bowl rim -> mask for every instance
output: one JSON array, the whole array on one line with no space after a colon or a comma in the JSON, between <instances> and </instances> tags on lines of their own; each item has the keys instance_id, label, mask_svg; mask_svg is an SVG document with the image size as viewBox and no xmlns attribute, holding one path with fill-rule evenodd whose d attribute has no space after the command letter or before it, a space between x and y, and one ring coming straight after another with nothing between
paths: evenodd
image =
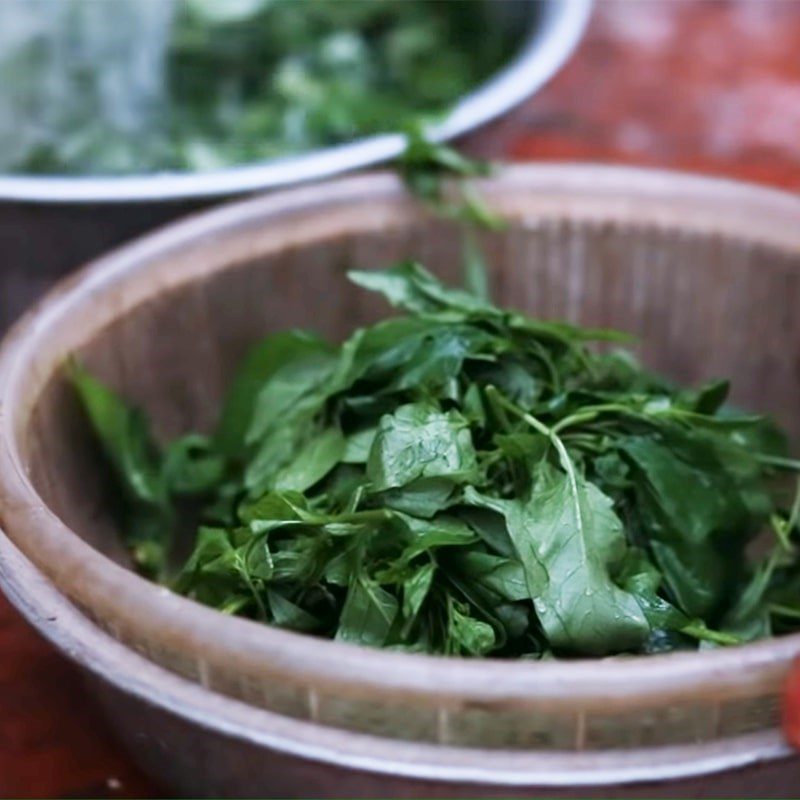
<instances>
[{"instance_id":1,"label":"bowl rim","mask_svg":"<svg viewBox=\"0 0 800 800\"><path fill-rule=\"evenodd\" d=\"M498 703L536 702L567 710L582 702L604 710L611 703L625 708L646 699L684 697L690 692L702 692L711 697L748 688L754 680L773 687L800 651L800 633L727 649L637 657L545 662L447 658L366 648L273 628L251 620L228 617L149 582L93 549L47 507L26 471L22 439L37 397L30 386L41 388L63 361L58 348L79 345L61 341L70 324L86 339L115 317L148 297L206 274L194 262L202 247L240 245L242 258L249 252L245 241L271 227L266 223L351 213L361 226L366 214L374 213L378 227L390 216L424 214L393 174L372 173L236 202L188 217L102 257L61 282L13 327L0 346L0 526L21 551L62 591L84 608L86 598L101 598L123 622L151 627L186 651L219 654L229 663L251 665L303 685L361 692L363 687L400 699L426 697L446 704L467 698ZM499 210L522 191L547 208L598 221L629 218L669 227L680 217L686 228L740 235L744 224L748 241L769 241L800 251L800 196L745 183L653 170L595 165L555 164L511 167L481 184L485 198ZM160 260L185 250L186 262L163 269ZM308 225L293 225L290 236L304 236ZM135 610L126 598L137 597ZM321 647L327 656L320 666Z\"/></svg>"},{"instance_id":2,"label":"bowl rim","mask_svg":"<svg viewBox=\"0 0 800 800\"><path fill-rule=\"evenodd\" d=\"M217 197L299 184L386 162L400 155L405 147L405 136L398 132L366 137L299 155L202 172L168 172L119 176L37 176L0 173L0 200L19 202L87 204L91 203L162 202ZM429 135L436 141L447 141L484 125L516 106L539 89L556 73L576 47L587 25L594 0L546 0L542 5L544 13L522 44L518 54L490 78L460 100L444 120L430 129ZM536 4L541 0L526 0Z\"/></svg>"},{"instance_id":3,"label":"bowl rim","mask_svg":"<svg viewBox=\"0 0 800 800\"><path fill-rule=\"evenodd\" d=\"M384 738L287 717L215 693L148 660L103 632L68 602L0 530L0 587L18 612L52 644L93 677L111 685L143 703L152 704L191 723L281 753L339 767L413 779L502 786L581 787L643 783L689 778L784 759L795 753L778 732L770 731L709 743L652 749L612 750L601 752L539 752L457 747Z\"/></svg>"}]
</instances>

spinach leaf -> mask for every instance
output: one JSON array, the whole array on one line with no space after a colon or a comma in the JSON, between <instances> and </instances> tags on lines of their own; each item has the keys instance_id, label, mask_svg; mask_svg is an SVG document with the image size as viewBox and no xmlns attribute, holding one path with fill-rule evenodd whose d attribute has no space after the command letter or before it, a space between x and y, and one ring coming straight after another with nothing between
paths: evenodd
<instances>
[{"instance_id":1,"label":"spinach leaf","mask_svg":"<svg viewBox=\"0 0 800 800\"><path fill-rule=\"evenodd\" d=\"M228 457L242 456L247 432L252 423L256 402L264 384L281 368L322 350L327 351L327 346L316 337L302 331L287 331L269 336L250 351L241 364L227 393L214 437L214 445L217 450Z\"/></svg>"},{"instance_id":2,"label":"spinach leaf","mask_svg":"<svg viewBox=\"0 0 800 800\"><path fill-rule=\"evenodd\" d=\"M345 440L338 427L331 427L308 441L291 462L279 471L275 480L275 488L280 491L292 490L302 492L312 487L326 476L343 458L345 447Z\"/></svg>"},{"instance_id":3,"label":"spinach leaf","mask_svg":"<svg viewBox=\"0 0 800 800\"><path fill-rule=\"evenodd\" d=\"M477 473L476 457L467 421L456 411L442 412L432 405L425 403L416 403L398 407L394 414L382 417L368 457L367 470L374 492L406 486L420 479L445 478L453 483L465 483L475 478Z\"/></svg>"},{"instance_id":4,"label":"spinach leaf","mask_svg":"<svg viewBox=\"0 0 800 800\"><path fill-rule=\"evenodd\" d=\"M499 556L478 550L468 550L457 553L454 560L461 574L495 592L506 600L511 602L531 599L531 595L522 563L514 559Z\"/></svg>"},{"instance_id":5,"label":"spinach leaf","mask_svg":"<svg viewBox=\"0 0 800 800\"><path fill-rule=\"evenodd\" d=\"M69 367L69 376L78 394L99 442L115 471L122 489L131 500L153 506L162 506L166 498L165 488L160 475L160 453L151 437L146 419L142 413L129 407L122 398L97 380L74 360Z\"/></svg>"},{"instance_id":6,"label":"spinach leaf","mask_svg":"<svg viewBox=\"0 0 800 800\"><path fill-rule=\"evenodd\" d=\"M436 567L433 562L428 562L419 567L403 584L403 614L407 624L415 620L431 588Z\"/></svg>"},{"instance_id":7,"label":"spinach leaf","mask_svg":"<svg viewBox=\"0 0 800 800\"><path fill-rule=\"evenodd\" d=\"M359 574L351 581L346 599L342 608L338 629L335 638L340 641L375 646L385 645L398 614L399 606L395 597L365 576Z\"/></svg>"},{"instance_id":8,"label":"spinach leaf","mask_svg":"<svg viewBox=\"0 0 800 800\"><path fill-rule=\"evenodd\" d=\"M69 378L77 393L98 441L112 467L122 498L119 514L126 529L126 539L135 562L144 573L156 577L162 577L166 569L172 538L173 514L162 464L162 454L151 436L147 420L141 412L128 406L117 394L102 384L85 370L78 362L73 360L68 365Z\"/></svg>"},{"instance_id":9,"label":"spinach leaf","mask_svg":"<svg viewBox=\"0 0 800 800\"><path fill-rule=\"evenodd\" d=\"M470 615L468 606L452 600L449 605L448 640L448 652L453 655L474 655L478 656L487 654L495 645L495 632L491 625Z\"/></svg>"},{"instance_id":10,"label":"spinach leaf","mask_svg":"<svg viewBox=\"0 0 800 800\"><path fill-rule=\"evenodd\" d=\"M337 351L321 340L309 338L301 342L297 340L291 348L303 351L291 357L271 371L266 381L261 385L252 401L253 405L252 419L246 433L246 443L252 444L262 440L269 434L286 424L288 420L296 420L314 413L324 399L324 384L333 373L338 363Z\"/></svg>"},{"instance_id":11,"label":"spinach leaf","mask_svg":"<svg viewBox=\"0 0 800 800\"><path fill-rule=\"evenodd\" d=\"M273 623L280 627L307 632L314 632L320 628L320 621L301 607L292 602L277 590L270 589L266 592Z\"/></svg>"},{"instance_id":12,"label":"spinach leaf","mask_svg":"<svg viewBox=\"0 0 800 800\"><path fill-rule=\"evenodd\" d=\"M350 271L348 276L355 284L367 289L380 292L391 305L418 314L452 311L464 313L477 312L496 313L492 306L469 292L459 289L447 289L430 273L418 263L410 261L382 271Z\"/></svg>"},{"instance_id":13,"label":"spinach leaf","mask_svg":"<svg viewBox=\"0 0 800 800\"><path fill-rule=\"evenodd\" d=\"M703 617L717 613L733 578L736 560L729 557L742 547L744 529L752 524L735 484L716 459L713 451L682 435L672 432L666 440L650 437L631 437L618 444L637 469L636 494L639 512L649 533L652 551L679 606L691 616ZM724 545L718 541L724 535Z\"/></svg>"},{"instance_id":14,"label":"spinach leaf","mask_svg":"<svg viewBox=\"0 0 800 800\"><path fill-rule=\"evenodd\" d=\"M527 585L539 619L552 645L559 650L597 655L638 649L647 637L649 626L635 598L614 583L611 575L624 558L625 544L622 523L613 511L611 500L584 479L549 467L542 471L527 501L490 498L467 489L466 500L496 511L504 516L518 558L524 569Z\"/></svg>"},{"instance_id":15,"label":"spinach leaf","mask_svg":"<svg viewBox=\"0 0 800 800\"><path fill-rule=\"evenodd\" d=\"M170 494L202 494L216 489L223 480L226 472L226 461L213 447L210 438L197 434L189 434L171 443L165 450L163 464L163 477Z\"/></svg>"}]
</instances>

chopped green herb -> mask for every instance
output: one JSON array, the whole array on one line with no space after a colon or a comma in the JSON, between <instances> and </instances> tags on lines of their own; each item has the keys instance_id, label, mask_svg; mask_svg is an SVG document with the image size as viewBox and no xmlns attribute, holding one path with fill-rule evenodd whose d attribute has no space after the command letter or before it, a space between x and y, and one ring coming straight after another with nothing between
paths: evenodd
<instances>
[{"instance_id":1,"label":"chopped green herb","mask_svg":"<svg viewBox=\"0 0 800 800\"><path fill-rule=\"evenodd\" d=\"M538 320L494 306L483 292L447 288L419 264L408 262L382 272L351 272L355 285L381 294L404 314L358 331L338 347L303 332L279 332L257 345L241 367L212 436L189 435L162 449L151 443L142 417L76 365L69 372L120 485L122 521L133 551L151 574L163 574L180 511L193 497L200 525L190 558L169 580L174 589L225 612L248 616L277 626L364 645L447 655L519 657L599 656L724 646L800 629L799 496L788 503L779 477L797 468L779 431L765 418L734 413L725 405L728 383L714 382L691 391L641 369L629 352L595 348L592 343L626 341L621 334ZM749 558L750 544L772 531L773 546L760 561ZM472 288L486 285L484 276L472 276Z\"/></svg>"}]
</instances>

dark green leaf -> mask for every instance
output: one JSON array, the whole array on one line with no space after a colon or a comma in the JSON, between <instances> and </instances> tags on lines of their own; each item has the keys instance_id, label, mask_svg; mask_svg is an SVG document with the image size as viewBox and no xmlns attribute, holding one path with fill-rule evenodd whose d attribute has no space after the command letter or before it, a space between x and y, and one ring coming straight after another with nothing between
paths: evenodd
<instances>
[{"instance_id":1,"label":"dark green leaf","mask_svg":"<svg viewBox=\"0 0 800 800\"><path fill-rule=\"evenodd\" d=\"M302 492L312 487L328 474L342 458L345 450L345 440L338 427L331 427L308 441L291 462L280 470L275 479L275 488L280 491L292 490Z\"/></svg>"},{"instance_id":2,"label":"dark green leaf","mask_svg":"<svg viewBox=\"0 0 800 800\"><path fill-rule=\"evenodd\" d=\"M490 589L509 601L516 601L532 599L527 582L524 568L519 561L475 550L458 553L453 559L462 574Z\"/></svg>"},{"instance_id":3,"label":"dark green leaf","mask_svg":"<svg viewBox=\"0 0 800 800\"><path fill-rule=\"evenodd\" d=\"M226 463L224 457L212 449L212 443L207 437L196 434L190 434L171 443L166 449L164 456L163 473L167 488L170 493L185 494L197 494L209 492L217 487L223 480L226 470Z\"/></svg>"},{"instance_id":4,"label":"dark green leaf","mask_svg":"<svg viewBox=\"0 0 800 800\"><path fill-rule=\"evenodd\" d=\"M673 431L664 443L652 437L630 437L619 444L637 468L636 495L640 513L650 536L653 552L679 605L691 617L702 617L715 612L723 601L732 576L730 564L736 564L736 552L741 548L743 528L752 524L735 483L719 464L712 449ZM724 552L717 544L717 537L725 537Z\"/></svg>"},{"instance_id":5,"label":"dark green leaf","mask_svg":"<svg viewBox=\"0 0 800 800\"><path fill-rule=\"evenodd\" d=\"M288 331L271 335L251 350L242 363L226 396L214 438L214 446L223 454L230 457L241 456L245 443L245 438L252 421L258 395L268 380L284 366L328 348L316 337L303 331Z\"/></svg>"},{"instance_id":6,"label":"dark green leaf","mask_svg":"<svg viewBox=\"0 0 800 800\"><path fill-rule=\"evenodd\" d=\"M404 262L390 269L382 271L352 271L347 274L351 281L364 288L382 293L391 305L419 314L450 310L465 312L484 312L495 310L483 300L466 291L458 289L447 289L435 277L416 262Z\"/></svg>"},{"instance_id":7,"label":"dark green leaf","mask_svg":"<svg viewBox=\"0 0 800 800\"><path fill-rule=\"evenodd\" d=\"M69 373L70 378L78 393L90 422L127 495L133 500L154 505L162 505L166 498L166 492L160 477L160 457L150 436L148 426L142 414L136 410L129 408L119 396L98 381L76 362L71 363Z\"/></svg>"},{"instance_id":8,"label":"dark green leaf","mask_svg":"<svg viewBox=\"0 0 800 800\"><path fill-rule=\"evenodd\" d=\"M312 632L319 629L320 621L299 606L289 600L278 591L270 588L267 592L267 597L273 621L277 626L293 630L308 632Z\"/></svg>"},{"instance_id":9,"label":"dark green leaf","mask_svg":"<svg viewBox=\"0 0 800 800\"><path fill-rule=\"evenodd\" d=\"M254 397L252 418L246 434L246 442L251 443L257 442L270 432L297 418L304 418L315 411L324 399L322 389L337 367L339 357L336 351L323 341L309 337L293 340L292 350L299 351L276 365ZM276 355L275 362L280 361Z\"/></svg>"},{"instance_id":10,"label":"dark green leaf","mask_svg":"<svg viewBox=\"0 0 800 800\"><path fill-rule=\"evenodd\" d=\"M341 457L342 462L348 464L366 464L369 454L371 448L377 432L377 428L366 428L352 434L346 438L344 450Z\"/></svg>"},{"instance_id":11,"label":"dark green leaf","mask_svg":"<svg viewBox=\"0 0 800 800\"><path fill-rule=\"evenodd\" d=\"M346 600L343 606L336 636L337 640L353 643L379 647L385 644L398 613L398 602L393 596L365 576L359 575L351 581Z\"/></svg>"},{"instance_id":12,"label":"dark green leaf","mask_svg":"<svg viewBox=\"0 0 800 800\"><path fill-rule=\"evenodd\" d=\"M440 547L463 546L474 543L477 539L475 533L465 524L456 517L441 515L437 516L432 519L420 519L403 514L400 518L409 531L410 535L408 543L399 560L407 562L418 556L433 552Z\"/></svg>"}]
</instances>

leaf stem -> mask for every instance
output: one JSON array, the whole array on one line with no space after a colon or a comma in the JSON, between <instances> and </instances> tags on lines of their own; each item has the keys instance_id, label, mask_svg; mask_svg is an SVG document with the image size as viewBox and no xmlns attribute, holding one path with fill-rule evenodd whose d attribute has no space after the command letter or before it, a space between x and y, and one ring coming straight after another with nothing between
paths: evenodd
<instances>
[{"instance_id":1,"label":"leaf stem","mask_svg":"<svg viewBox=\"0 0 800 800\"><path fill-rule=\"evenodd\" d=\"M577 481L574 465L562 441L554 429L549 427L529 413L524 411L511 401L506 398L493 386L487 386L486 393L502 406L510 412L514 414L547 438L552 444L558 453L560 462L568 478L573 499L577 526L582 529L583 523Z\"/></svg>"},{"instance_id":2,"label":"leaf stem","mask_svg":"<svg viewBox=\"0 0 800 800\"><path fill-rule=\"evenodd\" d=\"M800 472L800 460L771 455L763 453L756 453L755 456L757 460L763 464L789 470Z\"/></svg>"},{"instance_id":3,"label":"leaf stem","mask_svg":"<svg viewBox=\"0 0 800 800\"><path fill-rule=\"evenodd\" d=\"M794 619L800 619L800 609L791 608L791 607L780 604L771 603L768 606L769 611L774 614L777 615Z\"/></svg>"},{"instance_id":4,"label":"leaf stem","mask_svg":"<svg viewBox=\"0 0 800 800\"><path fill-rule=\"evenodd\" d=\"M741 639L735 635L713 630L707 627L701 622L691 622L679 629L682 633L700 640L710 641L716 644L727 646L741 644Z\"/></svg>"},{"instance_id":5,"label":"leaf stem","mask_svg":"<svg viewBox=\"0 0 800 800\"><path fill-rule=\"evenodd\" d=\"M557 433L569 427L592 421L597 418L600 414L607 413L617 413L621 415L634 416L642 420L644 415L639 412L618 404L603 404L595 406L591 406L580 412L575 413L560 420L552 428L553 432Z\"/></svg>"}]
</instances>

